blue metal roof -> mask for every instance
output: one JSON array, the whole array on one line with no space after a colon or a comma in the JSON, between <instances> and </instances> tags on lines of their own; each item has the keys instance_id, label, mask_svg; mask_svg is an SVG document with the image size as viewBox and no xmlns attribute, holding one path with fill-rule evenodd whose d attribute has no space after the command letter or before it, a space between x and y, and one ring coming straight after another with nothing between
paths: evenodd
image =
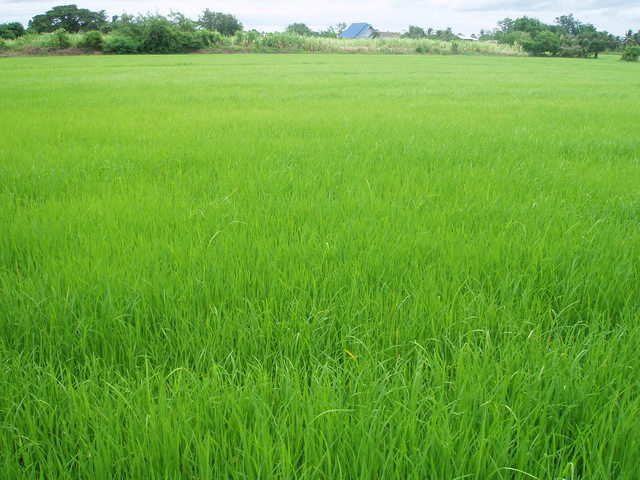
<instances>
[{"instance_id":1,"label":"blue metal roof","mask_svg":"<svg viewBox=\"0 0 640 480\"><path fill-rule=\"evenodd\" d=\"M339 35L339 38L347 38L351 39L356 38L361 38L370 27L371 29L371 25L366 23L353 23L344 31Z\"/></svg>"}]
</instances>

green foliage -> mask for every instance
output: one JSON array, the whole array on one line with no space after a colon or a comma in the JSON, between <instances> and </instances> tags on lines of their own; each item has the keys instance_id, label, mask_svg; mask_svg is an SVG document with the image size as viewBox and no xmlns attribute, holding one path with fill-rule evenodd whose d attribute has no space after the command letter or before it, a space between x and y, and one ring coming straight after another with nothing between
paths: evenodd
<instances>
[{"instance_id":1,"label":"green foliage","mask_svg":"<svg viewBox=\"0 0 640 480\"><path fill-rule=\"evenodd\" d=\"M434 35L432 36L438 39L440 39L444 41L451 41L458 40L458 36L454 34L450 26L443 30L436 30Z\"/></svg>"},{"instance_id":2,"label":"green foliage","mask_svg":"<svg viewBox=\"0 0 640 480\"><path fill-rule=\"evenodd\" d=\"M166 18L159 16L149 16L144 19L144 28L141 41L142 45L142 50L146 53L158 54L177 53L183 51L183 49L175 29L173 29L171 23Z\"/></svg>"},{"instance_id":3,"label":"green foliage","mask_svg":"<svg viewBox=\"0 0 640 480\"><path fill-rule=\"evenodd\" d=\"M427 35L422 27L411 25L410 25L407 32L403 34L403 37L416 39L421 38L425 38Z\"/></svg>"},{"instance_id":4,"label":"green foliage","mask_svg":"<svg viewBox=\"0 0 640 480\"><path fill-rule=\"evenodd\" d=\"M212 31L218 32L225 36L233 36L237 32L243 30L243 25L239 22L237 18L232 15L219 12L216 12L206 9L199 18L197 24L201 28Z\"/></svg>"},{"instance_id":5,"label":"green foliage","mask_svg":"<svg viewBox=\"0 0 640 480\"><path fill-rule=\"evenodd\" d=\"M625 35L625 37L622 42L625 47L627 46L634 45L640 45L640 30L634 33L632 30L628 30Z\"/></svg>"},{"instance_id":6,"label":"green foliage","mask_svg":"<svg viewBox=\"0 0 640 480\"><path fill-rule=\"evenodd\" d=\"M103 50L105 53L126 54L133 54L140 53L142 46L140 42L130 36L119 34L114 34L106 37L103 41Z\"/></svg>"},{"instance_id":7,"label":"green foliage","mask_svg":"<svg viewBox=\"0 0 640 480\"><path fill-rule=\"evenodd\" d=\"M422 54L426 54L431 52L432 48L432 45L427 42L422 42L417 45L416 49L416 53Z\"/></svg>"},{"instance_id":8,"label":"green foliage","mask_svg":"<svg viewBox=\"0 0 640 480\"><path fill-rule=\"evenodd\" d=\"M570 14L557 17L555 25L547 25L536 19L525 17L514 20L507 18L498 22L499 28L492 34L499 42L509 44L521 44L531 55L559 55L567 57L586 57L593 56L597 58L598 54L606 50L616 50L620 44L619 39L605 31L598 31L592 24L583 24Z\"/></svg>"},{"instance_id":9,"label":"green foliage","mask_svg":"<svg viewBox=\"0 0 640 480\"><path fill-rule=\"evenodd\" d=\"M193 21L180 12L172 11L168 16L168 20L172 23L173 27L181 31L186 32L192 33L196 31L196 22Z\"/></svg>"},{"instance_id":10,"label":"green foliage","mask_svg":"<svg viewBox=\"0 0 640 480\"><path fill-rule=\"evenodd\" d=\"M99 30L107 24L105 11L94 12L87 9L80 9L75 5L64 5L55 7L43 14L34 16L29 23L29 29L38 33L53 32L61 27L68 32L72 33L85 32L95 30Z\"/></svg>"},{"instance_id":11,"label":"green foliage","mask_svg":"<svg viewBox=\"0 0 640 480\"><path fill-rule=\"evenodd\" d=\"M167 51L177 53L209 48L215 49L224 48L228 51L257 52L272 51L296 51L338 53L388 53L405 54L422 52L440 55L450 55L452 48L457 49L459 54L476 55L520 56L524 54L520 46L509 46L480 42L458 42L457 46L451 48L451 42L433 38L421 39L396 38L386 39L343 39L320 37L303 37L299 35L280 33L263 35L255 31L243 32L232 37L225 37L218 32L211 32L207 30L198 30L194 32L185 32L170 26L171 30ZM139 16L132 21L123 23L110 33L103 36L103 52L131 54L145 52L142 42L146 37L148 23L147 17ZM15 51L36 54L51 47L51 35L27 35L11 42L8 47ZM82 36L71 37L72 43L81 48L88 48L82 45Z\"/></svg>"},{"instance_id":12,"label":"green foliage","mask_svg":"<svg viewBox=\"0 0 640 480\"><path fill-rule=\"evenodd\" d=\"M524 16L513 21L511 28L512 31L517 31L526 32L533 36L538 33L548 29L547 25L546 25L537 19Z\"/></svg>"},{"instance_id":13,"label":"green foliage","mask_svg":"<svg viewBox=\"0 0 640 480\"><path fill-rule=\"evenodd\" d=\"M199 30L195 33L201 37L201 41L204 47L216 46L220 46L223 42L224 38L221 33L217 32L213 32L208 30Z\"/></svg>"},{"instance_id":14,"label":"green foliage","mask_svg":"<svg viewBox=\"0 0 640 480\"><path fill-rule=\"evenodd\" d=\"M177 30L175 34L175 40L177 44L175 51L176 53L197 50L210 46L209 36L200 32L193 31L193 32Z\"/></svg>"},{"instance_id":15,"label":"green foliage","mask_svg":"<svg viewBox=\"0 0 640 480\"><path fill-rule=\"evenodd\" d=\"M196 55L132 57L3 58L0 67L0 467L2 479L145 479L636 480L639 471L640 401L639 203L638 68L608 56L597 62L479 57L396 55ZM428 45L449 50L451 44L439 40L347 41L290 36L306 46L344 44L351 48Z\"/></svg>"},{"instance_id":16,"label":"green foliage","mask_svg":"<svg viewBox=\"0 0 640 480\"><path fill-rule=\"evenodd\" d=\"M1 38L0 39L0 51L5 50L7 48L7 44L5 40Z\"/></svg>"},{"instance_id":17,"label":"green foliage","mask_svg":"<svg viewBox=\"0 0 640 480\"><path fill-rule=\"evenodd\" d=\"M306 24L302 23L295 23L287 26L284 33L305 36L318 36L317 32L312 31Z\"/></svg>"},{"instance_id":18,"label":"green foliage","mask_svg":"<svg viewBox=\"0 0 640 480\"><path fill-rule=\"evenodd\" d=\"M640 56L640 46L636 45L628 45L623 51L621 58L621 60L631 62L637 62Z\"/></svg>"},{"instance_id":19,"label":"green foliage","mask_svg":"<svg viewBox=\"0 0 640 480\"><path fill-rule=\"evenodd\" d=\"M541 56L546 54L555 55L557 54L560 46L560 39L556 34L548 30L544 30L536 33L532 36L528 33L526 37L521 38L520 43L526 51L535 56Z\"/></svg>"},{"instance_id":20,"label":"green foliage","mask_svg":"<svg viewBox=\"0 0 640 480\"><path fill-rule=\"evenodd\" d=\"M300 49L304 47L305 43L305 38L299 35L283 33L268 33L257 39L255 43L257 47L261 48L276 49Z\"/></svg>"},{"instance_id":21,"label":"green foliage","mask_svg":"<svg viewBox=\"0 0 640 480\"><path fill-rule=\"evenodd\" d=\"M521 31L510 31L500 37L499 43L504 44L513 45L517 44L522 45L526 43L531 42L532 38L530 33Z\"/></svg>"},{"instance_id":22,"label":"green foliage","mask_svg":"<svg viewBox=\"0 0 640 480\"><path fill-rule=\"evenodd\" d=\"M22 24L18 22L10 22L12 23L0 24L0 39L5 39L12 40L20 37L25 34L25 30Z\"/></svg>"},{"instance_id":23,"label":"green foliage","mask_svg":"<svg viewBox=\"0 0 640 480\"><path fill-rule=\"evenodd\" d=\"M573 16L573 14L559 16L555 19L557 27L557 33L564 34L575 35L579 34L583 24Z\"/></svg>"},{"instance_id":24,"label":"green foliage","mask_svg":"<svg viewBox=\"0 0 640 480\"><path fill-rule=\"evenodd\" d=\"M102 50L103 44L103 39L102 34L98 31L91 31L84 34L80 43L81 48L89 50L97 51Z\"/></svg>"},{"instance_id":25,"label":"green foliage","mask_svg":"<svg viewBox=\"0 0 640 480\"><path fill-rule=\"evenodd\" d=\"M69 33L63 28L59 28L50 35L50 46L55 49L65 49L71 47L71 39Z\"/></svg>"}]
</instances>

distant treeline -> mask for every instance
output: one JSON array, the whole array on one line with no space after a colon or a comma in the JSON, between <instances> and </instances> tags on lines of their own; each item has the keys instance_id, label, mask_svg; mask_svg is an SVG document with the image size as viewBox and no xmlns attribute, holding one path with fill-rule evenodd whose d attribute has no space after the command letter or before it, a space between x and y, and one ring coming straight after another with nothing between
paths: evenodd
<instances>
[{"instance_id":1,"label":"distant treeline","mask_svg":"<svg viewBox=\"0 0 640 480\"><path fill-rule=\"evenodd\" d=\"M482 41L496 41L503 44L520 44L524 50L534 56L597 57L599 53L607 51L622 51L629 47L640 45L640 31L636 32L629 30L624 37L615 36L605 31L598 31L594 25L578 21L573 14L557 17L554 24L546 24L537 19L525 16L517 19L506 18L498 22L497 28L490 30L481 30L479 35L472 36ZM426 29L411 25L405 36L413 38L446 38L450 39L455 37L451 29L443 30Z\"/></svg>"},{"instance_id":2,"label":"distant treeline","mask_svg":"<svg viewBox=\"0 0 640 480\"><path fill-rule=\"evenodd\" d=\"M314 45L298 38L336 38L348 26L344 23L339 23L322 31L316 32L303 23L295 23L288 26L283 33L263 34L254 30L245 31L241 22L231 14L206 10L195 20L173 11L167 16L157 15L135 15L124 14L108 18L104 10L97 12L71 5L61 5L33 17L26 28L19 22L0 24L0 49L10 48L28 53L51 49L81 48L85 50L124 54L145 53L179 53L217 47L245 45L254 48L291 48L314 49ZM480 32L476 39L516 47L513 52L522 51L538 56L597 57L599 53L607 51L622 51L625 60L637 60L640 53L640 32L628 31L624 38L598 30L591 24L581 23L570 14L556 18L555 24L550 25L526 16L513 20L509 18L499 21L496 29ZM410 25L402 37L417 40L431 40L454 42L461 39L451 29L437 30ZM424 44L416 48L418 53L426 53ZM461 48L446 49L455 53ZM81 38L71 36L70 34L82 34ZM318 43L318 49L324 46Z\"/></svg>"}]
</instances>

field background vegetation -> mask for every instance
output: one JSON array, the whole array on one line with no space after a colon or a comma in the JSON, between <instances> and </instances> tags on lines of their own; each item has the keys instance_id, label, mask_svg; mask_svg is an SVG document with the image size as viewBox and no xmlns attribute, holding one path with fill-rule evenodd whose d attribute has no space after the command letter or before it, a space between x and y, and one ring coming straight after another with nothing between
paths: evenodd
<instances>
[{"instance_id":1,"label":"field background vegetation","mask_svg":"<svg viewBox=\"0 0 640 480\"><path fill-rule=\"evenodd\" d=\"M0 60L0 469L5 478L313 478L637 479L640 475L640 327L640 190L639 67L607 56L597 61L501 57L344 55L193 55L177 56L10 58Z\"/></svg>"},{"instance_id":2,"label":"field background vegetation","mask_svg":"<svg viewBox=\"0 0 640 480\"><path fill-rule=\"evenodd\" d=\"M187 35L169 38L155 53L183 53L197 51L202 53L349 53L416 54L452 55L511 56L529 56L520 45L499 44L490 42L450 41L427 38L394 38L346 39L304 36L288 33L275 33L239 32L231 36L224 36L214 32L197 31ZM118 33L100 35L99 45L87 44L87 34L69 34L59 31L53 34L30 34L11 40L5 40L0 46L0 56L31 55L68 55L104 53L113 54L132 54L145 52L140 40ZM98 32L89 32L93 35Z\"/></svg>"}]
</instances>

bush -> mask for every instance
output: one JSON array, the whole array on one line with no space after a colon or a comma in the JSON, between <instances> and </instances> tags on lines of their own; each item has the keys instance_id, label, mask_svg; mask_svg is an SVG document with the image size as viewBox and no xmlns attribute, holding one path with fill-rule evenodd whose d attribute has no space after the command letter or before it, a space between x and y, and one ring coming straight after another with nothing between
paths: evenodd
<instances>
[{"instance_id":1,"label":"bush","mask_svg":"<svg viewBox=\"0 0 640 480\"><path fill-rule=\"evenodd\" d=\"M178 44L174 47L176 51L196 50L206 47L205 39L202 35L197 32L174 31L175 37L175 42Z\"/></svg>"},{"instance_id":2,"label":"bush","mask_svg":"<svg viewBox=\"0 0 640 480\"><path fill-rule=\"evenodd\" d=\"M431 52L431 45L427 43L420 43L416 48L416 53L423 54L427 54Z\"/></svg>"},{"instance_id":3,"label":"bush","mask_svg":"<svg viewBox=\"0 0 640 480\"><path fill-rule=\"evenodd\" d=\"M6 41L0 38L0 51L1 51L7 48L7 44Z\"/></svg>"},{"instance_id":4,"label":"bush","mask_svg":"<svg viewBox=\"0 0 640 480\"><path fill-rule=\"evenodd\" d=\"M223 37L221 33L207 30L200 30L195 33L201 37L201 41L204 47L217 46L221 45L223 42Z\"/></svg>"},{"instance_id":5,"label":"bush","mask_svg":"<svg viewBox=\"0 0 640 480\"><path fill-rule=\"evenodd\" d=\"M83 48L90 50L97 51L102 49L103 45L103 41L102 34L98 31L90 31L85 34L82 38L80 45Z\"/></svg>"},{"instance_id":6,"label":"bush","mask_svg":"<svg viewBox=\"0 0 640 480\"><path fill-rule=\"evenodd\" d=\"M140 43L134 39L130 37L122 35L114 35L116 36L107 37L103 42L103 51L107 53L124 54L135 54L139 52L141 47Z\"/></svg>"},{"instance_id":7,"label":"bush","mask_svg":"<svg viewBox=\"0 0 640 480\"><path fill-rule=\"evenodd\" d=\"M12 23L0 24L0 38L4 39L11 40L21 37L25 34L25 30L22 24L18 22L10 22Z\"/></svg>"},{"instance_id":8,"label":"bush","mask_svg":"<svg viewBox=\"0 0 640 480\"><path fill-rule=\"evenodd\" d=\"M55 49L65 49L71 47L71 39L69 34L63 28L59 28L50 35L50 46Z\"/></svg>"},{"instance_id":9,"label":"bush","mask_svg":"<svg viewBox=\"0 0 640 480\"><path fill-rule=\"evenodd\" d=\"M259 32L255 30L250 30L252 31L245 32L245 41L247 44L251 44L255 43L258 38L260 37L260 33Z\"/></svg>"},{"instance_id":10,"label":"bush","mask_svg":"<svg viewBox=\"0 0 640 480\"><path fill-rule=\"evenodd\" d=\"M625 48L622 54L621 59L623 61L627 61L632 62L638 61L640 54L640 46L636 45L630 45Z\"/></svg>"},{"instance_id":11,"label":"bush","mask_svg":"<svg viewBox=\"0 0 640 480\"><path fill-rule=\"evenodd\" d=\"M150 17L147 19L148 23L143 33L142 46L142 50L146 53L162 54L171 53L176 53L182 51L182 48L175 32L171 27L170 23L166 19L159 17Z\"/></svg>"}]
</instances>

